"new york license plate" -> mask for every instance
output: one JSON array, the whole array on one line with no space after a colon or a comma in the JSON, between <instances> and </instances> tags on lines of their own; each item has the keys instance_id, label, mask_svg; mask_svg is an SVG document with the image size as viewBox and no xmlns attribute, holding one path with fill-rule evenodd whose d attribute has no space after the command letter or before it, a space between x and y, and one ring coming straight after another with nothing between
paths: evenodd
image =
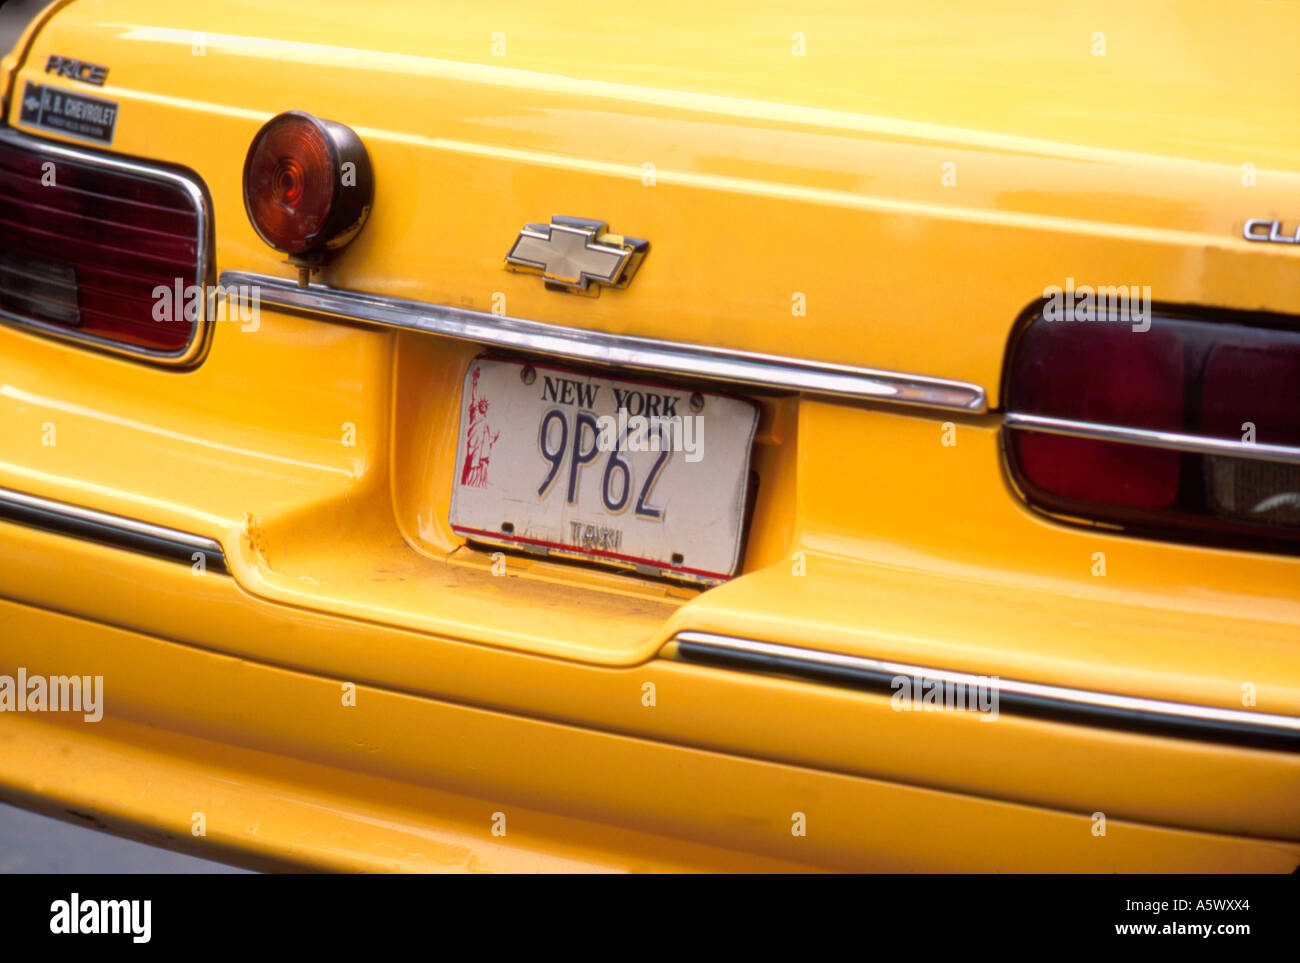
<instances>
[{"instance_id":1,"label":"new york license plate","mask_svg":"<svg viewBox=\"0 0 1300 963\"><path fill-rule=\"evenodd\" d=\"M725 395L580 373L554 367L480 358L470 364L461 398L459 438L450 512L451 527L472 540L610 565L647 574L713 583L734 576L739 564L749 478L749 460L759 412L752 403Z\"/></svg>"}]
</instances>

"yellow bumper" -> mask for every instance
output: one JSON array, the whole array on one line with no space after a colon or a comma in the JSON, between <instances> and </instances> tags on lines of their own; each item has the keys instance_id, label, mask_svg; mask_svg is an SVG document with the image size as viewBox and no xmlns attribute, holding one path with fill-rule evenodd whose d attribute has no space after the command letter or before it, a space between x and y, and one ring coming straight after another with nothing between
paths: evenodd
<instances>
[{"instance_id":1,"label":"yellow bumper","mask_svg":"<svg viewBox=\"0 0 1300 963\"><path fill-rule=\"evenodd\" d=\"M1 569L9 586L51 571L77 574L80 598L114 610L116 625L10 601L2 603L4 669L22 665L31 674L102 674L107 712L100 724L50 713L9 714L0 726L0 794L11 801L157 843L264 867L431 871L810 870L1288 872L1297 864L1294 755L1098 731L1004 716L988 727L964 713L894 714L885 698L656 660L633 667L584 667L382 628L250 598L231 579L5 523ZM201 639L211 632L253 649L293 639L332 664L348 651L360 673L323 674L215 651ZM507 711L468 690L492 661L495 677L539 694L532 714ZM425 647L440 685L410 672L405 686L379 686L367 680L392 667L398 641ZM183 642L158 635L169 606L192 627ZM656 706L641 704L646 681L657 684ZM1108 814L1105 836L1096 835L1095 811ZM791 834L795 815L803 814L807 835ZM355 683L355 707L343 705L347 682ZM205 835L192 834L200 813Z\"/></svg>"}]
</instances>

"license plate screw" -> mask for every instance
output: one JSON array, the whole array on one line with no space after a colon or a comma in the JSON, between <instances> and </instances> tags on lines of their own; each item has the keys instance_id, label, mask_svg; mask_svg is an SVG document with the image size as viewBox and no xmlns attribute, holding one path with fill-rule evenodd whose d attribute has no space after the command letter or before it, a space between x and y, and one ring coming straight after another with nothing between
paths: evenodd
<instances>
[{"instance_id":1,"label":"license plate screw","mask_svg":"<svg viewBox=\"0 0 1300 963\"><path fill-rule=\"evenodd\" d=\"M531 385L535 382L536 374L535 369L531 366L524 366L520 372L520 376L523 383L527 385Z\"/></svg>"},{"instance_id":2,"label":"license plate screw","mask_svg":"<svg viewBox=\"0 0 1300 963\"><path fill-rule=\"evenodd\" d=\"M689 402L690 407L692 411L698 413L703 409L705 403L703 395L695 391L692 395Z\"/></svg>"}]
</instances>

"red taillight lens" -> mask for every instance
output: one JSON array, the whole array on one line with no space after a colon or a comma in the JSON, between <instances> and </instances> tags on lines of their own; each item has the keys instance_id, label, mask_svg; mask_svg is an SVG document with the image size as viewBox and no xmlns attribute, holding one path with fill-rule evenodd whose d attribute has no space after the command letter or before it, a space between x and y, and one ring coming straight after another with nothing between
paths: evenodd
<instances>
[{"instance_id":1,"label":"red taillight lens","mask_svg":"<svg viewBox=\"0 0 1300 963\"><path fill-rule=\"evenodd\" d=\"M1156 315L1146 331L1117 321L1031 320L1012 345L1006 388L1006 447L1011 473L1031 504L1058 516L1101 521L1144 532L1247 545L1300 545L1300 332L1235 323Z\"/></svg>"},{"instance_id":2,"label":"red taillight lens","mask_svg":"<svg viewBox=\"0 0 1300 963\"><path fill-rule=\"evenodd\" d=\"M358 234L369 212L373 197L373 180L368 156L359 138L348 127L293 110L273 117L254 137L244 167L244 201L252 226L268 245L294 257L304 257L340 248Z\"/></svg>"},{"instance_id":3,"label":"red taillight lens","mask_svg":"<svg viewBox=\"0 0 1300 963\"><path fill-rule=\"evenodd\" d=\"M189 298L206 279L203 258L207 231L202 189L191 177L10 134L0 137L0 318L10 323L84 341L120 351L162 358L184 357L196 340L200 317L172 305L178 289L197 306L199 297ZM160 311L156 290L162 286L170 295Z\"/></svg>"},{"instance_id":4,"label":"red taillight lens","mask_svg":"<svg viewBox=\"0 0 1300 963\"><path fill-rule=\"evenodd\" d=\"M1178 452L1143 449L1117 443L1026 432L1015 432L1016 455L1027 477L1045 490L1065 498L1095 501L1138 508L1161 508L1172 504L1177 494L1180 460Z\"/></svg>"},{"instance_id":5,"label":"red taillight lens","mask_svg":"<svg viewBox=\"0 0 1300 963\"><path fill-rule=\"evenodd\" d=\"M1257 442L1265 444L1300 445L1300 337L1278 336L1270 332L1241 331L1229 340L1216 344L1209 350L1205 365L1200 397L1202 426L1206 433L1217 437L1240 439L1253 426Z\"/></svg>"},{"instance_id":6,"label":"red taillight lens","mask_svg":"<svg viewBox=\"0 0 1300 963\"><path fill-rule=\"evenodd\" d=\"M1093 325L1083 338L1069 323L1043 323L1031 326L1023 336L1013 377L1016 388L1015 410L1103 424L1132 424L1156 430L1178 430L1183 420L1184 362L1181 342L1167 332L1148 331L1144 338L1116 325ZM1119 443L1041 433L1016 434L1017 454L1027 476L1045 490L1070 499L1089 499L1126 506L1154 508L1171 504L1178 490L1180 459L1178 452L1136 449Z\"/></svg>"}]
</instances>

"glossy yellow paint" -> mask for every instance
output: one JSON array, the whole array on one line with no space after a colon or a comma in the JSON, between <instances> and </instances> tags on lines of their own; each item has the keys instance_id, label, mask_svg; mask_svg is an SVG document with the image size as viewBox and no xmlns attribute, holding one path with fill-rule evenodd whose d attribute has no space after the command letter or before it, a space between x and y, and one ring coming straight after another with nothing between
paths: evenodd
<instances>
[{"instance_id":1,"label":"glossy yellow paint","mask_svg":"<svg viewBox=\"0 0 1300 963\"><path fill-rule=\"evenodd\" d=\"M665 3L648 19L634 6L559 17L552 8L485 2L449 17L438 5L412 0L386 5L384 16L344 3L316 5L310 17L253 0L167 4L155 0L78 0L41 34L18 79L41 78L45 55L75 48L94 52L111 70L103 92L122 104L116 150L195 166L214 191L223 264L286 273L246 223L237 191L245 145L267 116L297 107L356 127L368 143L378 177L374 217L350 252L322 278L339 286L488 309L499 291L517 316L784 353L949 377L983 384L994 398L1009 323L1044 287L1070 277L1149 285L1160 301L1293 310L1295 251L1246 243L1240 229L1248 216L1287 218L1300 183L1291 42L1300 30L1294 5L1248 2L1219 17L1219 3L1132 5L1113 0L1088 12L987 1L956 12L947 4L818 3L789 23L785 5ZM598 212L614 229L661 241L629 290L578 303L499 270L505 249L522 223L565 211ZM1151 44L1153 24L1171 16L1186 25ZM792 319L792 293L807 297L808 317ZM808 55L791 55L795 31L807 37ZM1095 31L1107 33L1106 56L1093 56ZM1243 188L1243 162L1255 165L1256 186ZM954 164L955 186L944 187L944 164ZM493 56L495 34L503 34L505 56Z\"/></svg>"},{"instance_id":2,"label":"glossy yellow paint","mask_svg":"<svg viewBox=\"0 0 1300 963\"><path fill-rule=\"evenodd\" d=\"M771 871L819 869L1049 871L1066 864L1083 871L1146 870L1288 871L1300 857L1300 844L1163 829L1110 818L1105 838L1092 836L1090 814L1059 812L698 750L360 687L355 711L338 710L339 684L332 680L196 651L85 622L0 602L0 612L23 640L9 648L35 673L72 665L103 676L116 704L111 722L101 727L59 725L24 717L0 729L0 784L40 785L39 797L119 830L188 849L231 849L264 861L345 869L568 871L677 869ZM804 812L812 829L806 837L790 833L791 813ZM195 811L207 816L204 841L188 835ZM201 727L204 740L177 738L172 731ZM642 827L638 833L610 827L631 821ZM564 816L547 815L559 798Z\"/></svg>"},{"instance_id":3,"label":"glossy yellow paint","mask_svg":"<svg viewBox=\"0 0 1300 963\"><path fill-rule=\"evenodd\" d=\"M1236 708L1249 681L1261 711L1300 715L1300 559L1166 544L1055 525L1024 510L1003 478L997 414L953 416L771 397L760 399L759 492L742 577L703 593L561 564L510 558L505 579L446 526L458 389L474 348L432 338L337 326L263 310L256 331L218 323L204 364L184 373L148 368L0 327L0 485L213 537L226 547L231 579L0 523L0 595L15 632L0 641L0 667L106 673L110 721L100 730L0 718L0 793L186 842L190 783L228 815L212 844L258 859L340 868L1292 869L1300 859L1300 758L1004 717L990 727L952 714L893 714L885 699L784 680L723 673L658 658L676 630L706 630L1059 685ZM580 32L552 10L483 3L449 18L429 3L316 6L310 19L265 3L74 0L36 36L13 81L53 82L40 68L52 52L109 65L104 95L122 104L113 151L191 167L212 193L219 269L291 274L245 219L239 176L251 136L270 114L296 107L355 127L376 164L376 209L361 236L318 280L349 288L488 310L499 293L512 316L956 378L997 391L1006 338L1024 305L1064 277L1151 285L1157 301L1294 311L1297 252L1240 239L1245 217L1295 218L1300 175L1289 59L1300 16L1291 5L1247 4L1226 21L1203 10L1152 56L1152 8L1117 3L1094 15L987 2L970 8L818 4L794 18L753 5L589 11ZM517 228L556 214L599 217L653 245L632 287L593 299L563 296L500 267ZM41 752L63 746L105 775L97 790ZM506 844L489 834L491 812L524 813ZM1098 845L1086 817L1100 809L1125 828ZM806 811L825 835L789 836L791 812ZM364 687L356 715L334 704L342 682ZM1091 576L1093 552L1107 552L1107 578ZM1093 57L1093 31L1105 29L1107 56ZM957 446L940 444L944 421L955 423Z\"/></svg>"}]
</instances>

